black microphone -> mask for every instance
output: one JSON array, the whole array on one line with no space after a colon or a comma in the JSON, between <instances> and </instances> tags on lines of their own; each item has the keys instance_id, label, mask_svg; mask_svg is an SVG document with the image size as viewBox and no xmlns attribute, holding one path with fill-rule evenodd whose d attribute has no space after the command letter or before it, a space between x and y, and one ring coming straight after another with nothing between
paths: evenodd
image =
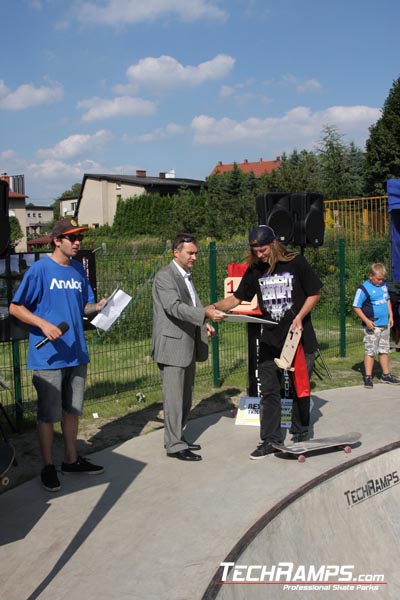
<instances>
[{"instance_id":1,"label":"black microphone","mask_svg":"<svg viewBox=\"0 0 400 600\"><path fill-rule=\"evenodd\" d=\"M62 322L56 326L62 331L62 335L63 334L69 329L69 325L65 322ZM39 349L50 341L48 337L46 337L41 340L41 341L36 344L35 343L35 348L38 349Z\"/></svg>"}]
</instances>

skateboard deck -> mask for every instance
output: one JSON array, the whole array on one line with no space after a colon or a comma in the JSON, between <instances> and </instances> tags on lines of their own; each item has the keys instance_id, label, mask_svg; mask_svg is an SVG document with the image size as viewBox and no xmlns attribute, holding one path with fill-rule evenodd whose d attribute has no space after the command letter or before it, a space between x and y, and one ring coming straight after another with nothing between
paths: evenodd
<instances>
[{"instance_id":1,"label":"skateboard deck","mask_svg":"<svg viewBox=\"0 0 400 600\"><path fill-rule=\"evenodd\" d=\"M321 438L317 438L298 443L287 445L283 445L271 442L271 445L278 451L282 453L298 456L299 462L305 462L305 455L310 452L332 448L343 448L346 453L351 453L351 446L358 442L361 437L361 433L355 432L351 432L343 435Z\"/></svg>"},{"instance_id":2,"label":"skateboard deck","mask_svg":"<svg viewBox=\"0 0 400 600\"><path fill-rule=\"evenodd\" d=\"M8 441L0 444L0 482L2 486L7 486L9 482L9 478L7 477L7 473L13 464L15 464L15 450L13 445Z\"/></svg>"},{"instance_id":3,"label":"skateboard deck","mask_svg":"<svg viewBox=\"0 0 400 600\"><path fill-rule=\"evenodd\" d=\"M297 328L293 331L289 331L286 337L285 341L280 357L274 359L275 364L280 368L293 371L294 369L292 365L297 348L302 334L301 330Z\"/></svg>"}]
</instances>

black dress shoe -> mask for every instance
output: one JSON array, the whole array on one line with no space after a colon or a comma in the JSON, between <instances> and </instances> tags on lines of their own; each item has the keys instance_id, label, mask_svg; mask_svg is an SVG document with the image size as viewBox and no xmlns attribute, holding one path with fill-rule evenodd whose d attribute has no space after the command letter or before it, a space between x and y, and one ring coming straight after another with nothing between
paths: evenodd
<instances>
[{"instance_id":1,"label":"black dress shoe","mask_svg":"<svg viewBox=\"0 0 400 600\"><path fill-rule=\"evenodd\" d=\"M173 453L167 453L167 456L176 458L180 460L187 461L199 461L203 458L199 455L195 454L188 449L186 449Z\"/></svg>"},{"instance_id":2,"label":"black dress shoe","mask_svg":"<svg viewBox=\"0 0 400 600\"><path fill-rule=\"evenodd\" d=\"M201 450L201 446L198 444L191 442L190 442L184 438L182 438L182 441L187 444L189 450L192 450L197 451Z\"/></svg>"}]
</instances>

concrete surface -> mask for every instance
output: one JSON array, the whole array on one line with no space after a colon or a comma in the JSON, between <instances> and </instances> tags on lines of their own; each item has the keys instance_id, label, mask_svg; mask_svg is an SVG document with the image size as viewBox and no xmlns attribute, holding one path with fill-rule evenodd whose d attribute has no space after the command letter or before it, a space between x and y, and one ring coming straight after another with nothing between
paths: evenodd
<instances>
[{"instance_id":1,"label":"concrete surface","mask_svg":"<svg viewBox=\"0 0 400 600\"><path fill-rule=\"evenodd\" d=\"M190 422L187 436L201 442L203 462L187 463L164 456L162 430L130 440L121 445L93 454L90 458L106 467L105 473L97 476L61 476L62 491L52 495L41 488L38 478L0 495L0 574L1 596L5 600L59 600L69 598L89 600L199 600L203 597L219 566L250 529L288 496L317 477L324 477L327 471L399 439L400 405L400 387L376 384L373 390L355 387L330 390L313 394L314 435L319 437L353 431L362 432L361 445L349 455L336 451L312 456L303 464L273 456L257 461L248 460L248 455L258 443L258 427L237 426L229 414L210 415ZM307 549L312 539L325 564L355 564L357 573L384 573L387 584L377 592L364 591L362 597L375 599L399 597L398 575L393 569L393 540L386 544L389 531L399 534L399 486L380 494L392 508L379 508L379 520L370 500L358 508L346 509L346 515L357 514L358 524L364 521L364 530L349 528L344 521L336 532L335 520L327 513L335 511L343 498L330 502L332 491L328 480L316 488L316 496L304 495L296 501L301 503L288 516L277 513L275 536L265 538L256 553L261 565L271 561L299 562L303 551L305 561L317 559ZM351 468L344 472L338 490L356 489L367 476L368 460L358 471ZM379 542L379 553L372 553L370 563L363 562L369 551L365 528L374 528L373 542ZM392 462L385 465L378 463L377 471L397 470L398 456L390 453ZM264 598L277 598L277 586L254 586L262 589ZM248 584L218 587L234 588L243 594L234 597L250 599ZM287 598L317 598L316 593L288 593ZM314 514L318 527L311 528ZM342 598L341 592L335 592L335 599ZM305 538L303 524L309 529ZM323 523L326 514L328 529ZM271 553L263 552L264 545Z\"/></svg>"},{"instance_id":2,"label":"concrete surface","mask_svg":"<svg viewBox=\"0 0 400 600\"><path fill-rule=\"evenodd\" d=\"M220 600L259 600L269 597L279 600L286 598L326 598L330 592L336 598L365 598L368 593L374 597L397 600L400 596L400 585L398 573L400 528L400 479L399 475L400 447L398 443L388 445L379 455L371 451L371 457L361 461L358 457L323 474L296 491L291 497L268 512L239 542L219 570L216 579L203 598L209 600L216 597ZM264 573L258 565L265 565Z\"/></svg>"}]
</instances>

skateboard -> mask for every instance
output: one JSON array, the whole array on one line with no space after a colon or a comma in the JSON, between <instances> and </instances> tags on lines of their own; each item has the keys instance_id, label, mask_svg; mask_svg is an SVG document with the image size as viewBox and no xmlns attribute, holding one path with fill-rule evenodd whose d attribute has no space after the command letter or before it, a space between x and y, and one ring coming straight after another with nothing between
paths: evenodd
<instances>
[{"instance_id":1,"label":"skateboard","mask_svg":"<svg viewBox=\"0 0 400 600\"><path fill-rule=\"evenodd\" d=\"M7 474L12 465L16 465L15 452L14 446L7 440L0 445L0 482L2 486L6 486L10 483Z\"/></svg>"},{"instance_id":2,"label":"skateboard","mask_svg":"<svg viewBox=\"0 0 400 600\"><path fill-rule=\"evenodd\" d=\"M314 451L332 448L342 448L346 454L350 453L352 450L351 446L355 444L361 437L361 433L355 432L351 432L343 435L321 438L317 438L298 443L287 445L271 442L271 445L278 451L282 453L297 456L300 463L305 462L306 458L306 454Z\"/></svg>"},{"instance_id":3,"label":"skateboard","mask_svg":"<svg viewBox=\"0 0 400 600\"><path fill-rule=\"evenodd\" d=\"M292 364L302 333L300 329L297 328L293 331L289 331L286 337L285 341L280 357L274 359L275 364L280 368L287 370L294 371Z\"/></svg>"}]
</instances>

